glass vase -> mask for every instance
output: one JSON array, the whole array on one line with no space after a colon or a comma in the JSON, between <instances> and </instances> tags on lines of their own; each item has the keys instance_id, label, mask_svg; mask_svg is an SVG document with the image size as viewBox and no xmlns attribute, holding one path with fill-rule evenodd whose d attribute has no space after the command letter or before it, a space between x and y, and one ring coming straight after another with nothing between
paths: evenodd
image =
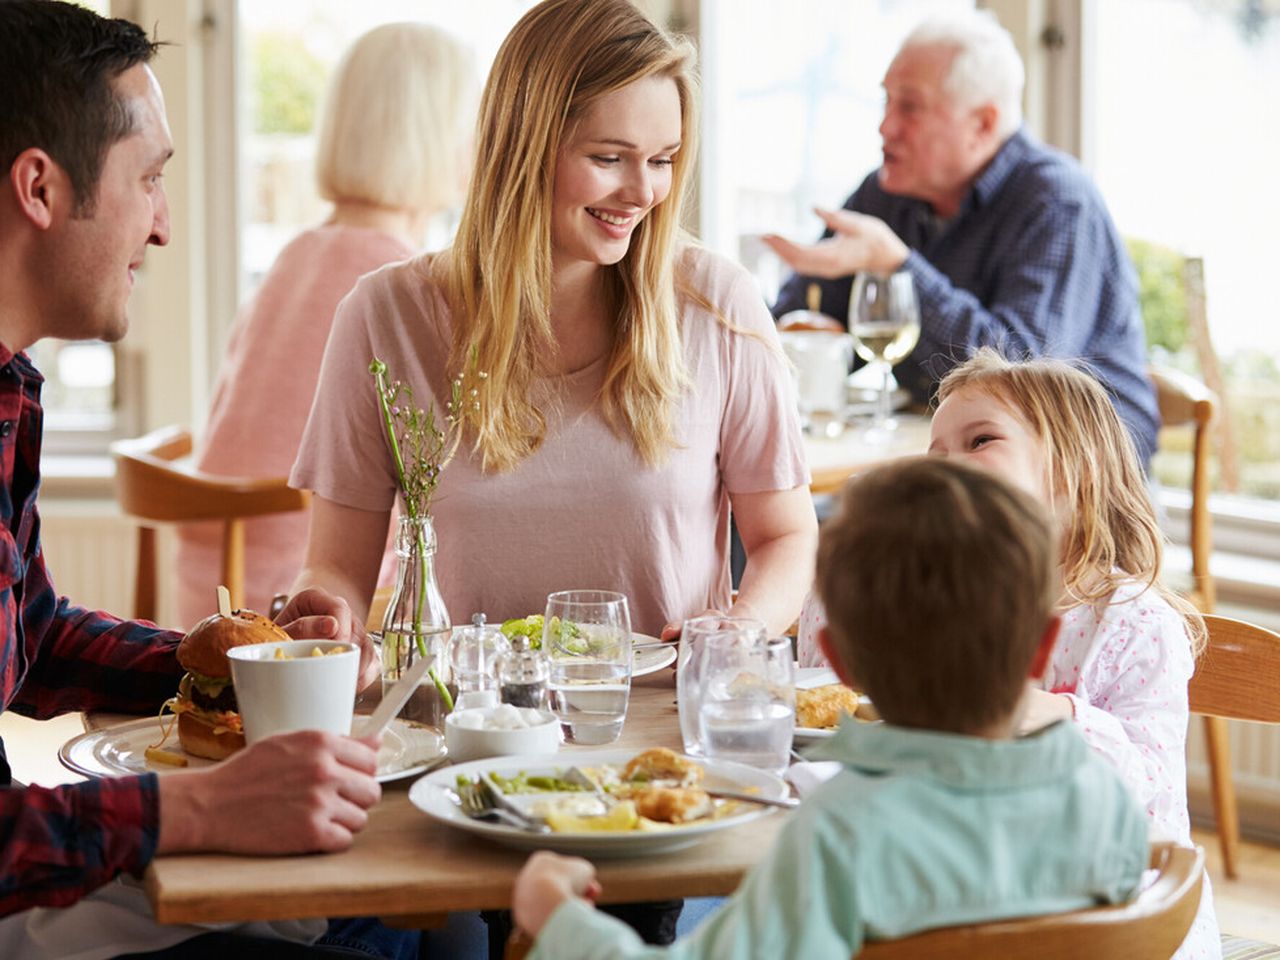
<instances>
[{"instance_id":1,"label":"glass vase","mask_svg":"<svg viewBox=\"0 0 1280 960\"><path fill-rule=\"evenodd\" d=\"M432 664L419 686L397 716L408 722L443 729L443 717L451 707L450 672L446 653L451 632L451 621L439 589L435 572L436 539L430 516L412 517L400 516L394 545L397 564L395 587L382 621L382 683L384 692L423 656L431 658Z\"/></svg>"}]
</instances>

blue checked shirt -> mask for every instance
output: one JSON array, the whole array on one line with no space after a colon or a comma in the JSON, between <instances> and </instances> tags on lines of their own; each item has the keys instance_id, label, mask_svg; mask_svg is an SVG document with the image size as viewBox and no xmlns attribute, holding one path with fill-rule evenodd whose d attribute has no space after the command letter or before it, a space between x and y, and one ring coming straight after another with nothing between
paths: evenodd
<instances>
[{"instance_id":1,"label":"blue checked shirt","mask_svg":"<svg viewBox=\"0 0 1280 960\"><path fill-rule=\"evenodd\" d=\"M1154 450L1159 422L1154 390L1149 380L1136 277L1116 229L1095 186L1075 161L1018 131L1003 146L975 182L954 219L939 221L925 201L885 193L873 171L843 206L884 220L911 249L904 268L912 273L923 319L919 346L895 370L896 377L920 400L926 400L937 380L979 346L993 346L1012 359L1046 356L1084 360L1113 396L1119 415L1133 437L1141 462L1146 463ZM821 311L846 321L853 277L827 281L795 275L784 285L774 309L776 317L805 306L807 287L816 282L822 290Z\"/></svg>"}]
</instances>

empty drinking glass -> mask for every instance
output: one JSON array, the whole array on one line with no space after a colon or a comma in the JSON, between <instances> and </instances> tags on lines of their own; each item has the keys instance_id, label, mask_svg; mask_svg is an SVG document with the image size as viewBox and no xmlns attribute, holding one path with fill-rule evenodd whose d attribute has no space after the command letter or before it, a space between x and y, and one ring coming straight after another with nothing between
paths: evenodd
<instances>
[{"instance_id":1,"label":"empty drinking glass","mask_svg":"<svg viewBox=\"0 0 1280 960\"><path fill-rule=\"evenodd\" d=\"M764 624L760 620L712 615L685 620L679 642L677 665L677 696L680 725L685 753L694 756L705 756L699 712L702 686L703 664L700 654L708 637L730 636L748 644L763 643L767 636Z\"/></svg>"},{"instance_id":2,"label":"empty drinking glass","mask_svg":"<svg viewBox=\"0 0 1280 960\"><path fill-rule=\"evenodd\" d=\"M741 762L780 774L787 768L794 730L795 678L790 639L780 638L745 642L739 637L722 634L708 637L703 644L700 656L702 668L699 714L703 746L709 758Z\"/></svg>"},{"instance_id":3,"label":"empty drinking glass","mask_svg":"<svg viewBox=\"0 0 1280 960\"><path fill-rule=\"evenodd\" d=\"M628 705L632 665L632 645L627 597L620 593L597 590L568 590L548 595L542 642L550 665L549 687L551 708L560 719L567 741L584 744L610 743L620 735Z\"/></svg>"}]
</instances>

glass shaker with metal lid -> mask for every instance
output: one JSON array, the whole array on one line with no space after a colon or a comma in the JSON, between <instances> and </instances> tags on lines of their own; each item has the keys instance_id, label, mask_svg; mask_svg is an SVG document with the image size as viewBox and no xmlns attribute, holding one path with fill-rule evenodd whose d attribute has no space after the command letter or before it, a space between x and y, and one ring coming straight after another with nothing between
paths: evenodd
<instances>
[{"instance_id":1,"label":"glass shaker with metal lid","mask_svg":"<svg viewBox=\"0 0 1280 960\"><path fill-rule=\"evenodd\" d=\"M547 702L549 671L549 664L541 651L533 649L530 636L517 635L511 638L511 649L499 660L499 693L501 701L519 707L545 709Z\"/></svg>"}]
</instances>

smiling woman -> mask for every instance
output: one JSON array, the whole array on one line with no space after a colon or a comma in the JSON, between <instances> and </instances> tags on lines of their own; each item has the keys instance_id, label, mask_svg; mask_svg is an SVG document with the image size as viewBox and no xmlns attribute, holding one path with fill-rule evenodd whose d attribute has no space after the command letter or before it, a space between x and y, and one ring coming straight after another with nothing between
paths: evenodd
<instances>
[{"instance_id":1,"label":"smiling woman","mask_svg":"<svg viewBox=\"0 0 1280 960\"><path fill-rule=\"evenodd\" d=\"M547 0L519 21L497 55L482 101L473 178L453 248L367 276L338 311L310 421L292 481L316 492L306 566L297 585L328 584L362 612L371 593L396 487L393 459L383 443L365 369L373 356L440 408L453 378L471 371L483 374L462 417L466 443L440 482L433 510L441 592L455 618L481 611L498 621L543 607L548 592L587 585L626 593L636 629L652 634L708 609L729 609L728 515L731 505L750 556L734 612L759 616L777 630L792 622L808 579L815 533L800 437L774 329L745 272L678 239L681 207L697 148L692 48L660 30L626 0Z\"/></svg>"}]
</instances>

